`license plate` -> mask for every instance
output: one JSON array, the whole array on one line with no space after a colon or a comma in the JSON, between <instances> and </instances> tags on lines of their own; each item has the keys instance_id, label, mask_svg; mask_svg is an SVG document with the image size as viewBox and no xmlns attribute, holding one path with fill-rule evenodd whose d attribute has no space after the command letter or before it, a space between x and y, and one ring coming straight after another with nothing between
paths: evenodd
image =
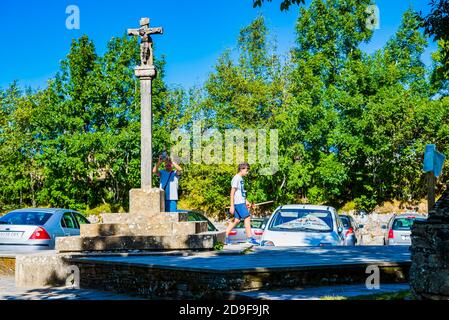
<instances>
[{"instance_id":1,"label":"license plate","mask_svg":"<svg viewBox=\"0 0 449 320\"><path fill-rule=\"evenodd\" d=\"M23 233L24 232L8 231L0 231L0 238L7 239L20 239L22 237Z\"/></svg>"},{"instance_id":2,"label":"license plate","mask_svg":"<svg viewBox=\"0 0 449 320\"><path fill-rule=\"evenodd\" d=\"M402 240L410 240L410 236L408 235L402 235Z\"/></svg>"}]
</instances>

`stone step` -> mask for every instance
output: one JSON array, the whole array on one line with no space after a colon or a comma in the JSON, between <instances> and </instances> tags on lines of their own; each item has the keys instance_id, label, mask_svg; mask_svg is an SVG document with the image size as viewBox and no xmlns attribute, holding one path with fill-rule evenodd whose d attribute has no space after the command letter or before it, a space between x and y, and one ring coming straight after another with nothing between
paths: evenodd
<instances>
[{"instance_id":1,"label":"stone step","mask_svg":"<svg viewBox=\"0 0 449 320\"><path fill-rule=\"evenodd\" d=\"M66 237L61 237L56 239L56 251L61 253L66 252L110 251L122 251L127 252L133 250L180 250L191 249L195 250L208 249L212 249L217 242L225 242L225 231L222 232L206 232L197 234L187 235L153 236L100 236L86 237L82 236Z\"/></svg>"},{"instance_id":2,"label":"stone step","mask_svg":"<svg viewBox=\"0 0 449 320\"><path fill-rule=\"evenodd\" d=\"M110 213L100 214L102 223L109 224L151 224L160 222L162 220L169 222L179 222L188 221L188 213L182 212L161 212L156 214L149 214L142 213L138 214L126 213Z\"/></svg>"},{"instance_id":3,"label":"stone step","mask_svg":"<svg viewBox=\"0 0 449 320\"><path fill-rule=\"evenodd\" d=\"M198 222L194 221L190 222L168 222L163 219L159 219L157 222L149 224L147 223L113 224L89 224L81 225L80 235L83 237L108 236L168 236L173 234L182 235L196 234L206 232L208 231L208 224L206 221Z\"/></svg>"}]
</instances>

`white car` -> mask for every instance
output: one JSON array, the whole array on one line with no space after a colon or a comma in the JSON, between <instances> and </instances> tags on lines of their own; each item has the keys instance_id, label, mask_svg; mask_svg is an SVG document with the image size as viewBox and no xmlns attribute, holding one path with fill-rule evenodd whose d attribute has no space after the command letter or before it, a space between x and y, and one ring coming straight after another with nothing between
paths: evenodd
<instances>
[{"instance_id":1,"label":"white car","mask_svg":"<svg viewBox=\"0 0 449 320\"><path fill-rule=\"evenodd\" d=\"M313 205L285 205L277 208L271 216L265 228L261 241L261 246L336 246L345 245L344 236L344 227L342 222L336 211L333 207Z\"/></svg>"}]
</instances>

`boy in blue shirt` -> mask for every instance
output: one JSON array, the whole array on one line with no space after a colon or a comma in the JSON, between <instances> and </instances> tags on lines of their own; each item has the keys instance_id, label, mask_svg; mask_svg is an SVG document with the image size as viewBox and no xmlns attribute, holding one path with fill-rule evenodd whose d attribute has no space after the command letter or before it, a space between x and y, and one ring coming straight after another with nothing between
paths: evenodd
<instances>
[{"instance_id":1,"label":"boy in blue shirt","mask_svg":"<svg viewBox=\"0 0 449 320\"><path fill-rule=\"evenodd\" d=\"M231 187L230 202L231 202L230 213L234 215L234 221L227 227L226 232L226 244L231 244L228 237L231 230L235 228L235 226L243 219L247 238L247 243L258 245L260 244L252 237L251 229L250 214L248 208L250 205L249 201L246 198L247 194L244 186L244 182L243 178L249 173L250 167L248 163L241 163L238 168L238 172L233 178L231 183Z\"/></svg>"}]
</instances>

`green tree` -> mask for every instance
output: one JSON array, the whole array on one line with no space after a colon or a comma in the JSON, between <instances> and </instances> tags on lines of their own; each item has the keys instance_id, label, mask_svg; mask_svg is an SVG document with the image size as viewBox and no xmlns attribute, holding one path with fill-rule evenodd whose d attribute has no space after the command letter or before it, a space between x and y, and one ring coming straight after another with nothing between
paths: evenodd
<instances>
[{"instance_id":1,"label":"green tree","mask_svg":"<svg viewBox=\"0 0 449 320\"><path fill-rule=\"evenodd\" d=\"M304 4L305 1L303 0L282 0L280 7L281 11L285 11L289 9L290 7L291 6L295 4L297 5ZM254 8L263 6L264 0L253 0L253 6ZM273 0L268 0L266 1L270 2Z\"/></svg>"}]
</instances>

